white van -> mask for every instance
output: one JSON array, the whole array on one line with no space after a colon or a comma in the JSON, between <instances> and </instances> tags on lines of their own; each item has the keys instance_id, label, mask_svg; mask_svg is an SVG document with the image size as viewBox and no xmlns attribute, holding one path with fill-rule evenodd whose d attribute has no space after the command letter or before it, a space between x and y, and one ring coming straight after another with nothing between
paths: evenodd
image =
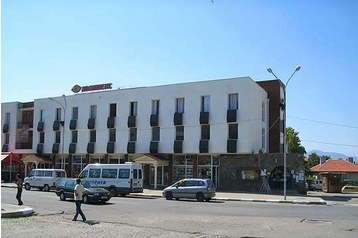
<instances>
[{"instance_id":1,"label":"white van","mask_svg":"<svg viewBox=\"0 0 358 238\"><path fill-rule=\"evenodd\" d=\"M126 164L88 164L81 172L78 177L86 181L92 181L96 183L100 186L111 192L111 196L117 196L119 193L121 196L125 196L130 193L139 193L143 192L143 172L142 167L140 164L129 162L124 163Z\"/></svg>"},{"instance_id":2,"label":"white van","mask_svg":"<svg viewBox=\"0 0 358 238\"><path fill-rule=\"evenodd\" d=\"M50 191L51 188L54 188L59 180L67 177L66 171L62 169L34 169L30 172L29 176L24 178L24 182L23 183L25 187L26 190L30 190L33 186L33 188L38 188L42 191Z\"/></svg>"}]
</instances>

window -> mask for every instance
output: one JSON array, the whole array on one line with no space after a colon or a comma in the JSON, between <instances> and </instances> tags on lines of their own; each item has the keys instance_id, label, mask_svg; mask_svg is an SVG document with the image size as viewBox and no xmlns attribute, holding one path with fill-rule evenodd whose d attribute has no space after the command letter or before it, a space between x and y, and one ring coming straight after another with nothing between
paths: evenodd
<instances>
[{"instance_id":1,"label":"window","mask_svg":"<svg viewBox=\"0 0 358 238\"><path fill-rule=\"evenodd\" d=\"M91 119L95 119L97 114L97 106L95 105L91 105L90 110L90 117Z\"/></svg>"},{"instance_id":2,"label":"window","mask_svg":"<svg viewBox=\"0 0 358 238\"><path fill-rule=\"evenodd\" d=\"M130 129L129 134L130 132L129 137L129 141L137 141L137 128L130 128L129 131Z\"/></svg>"},{"instance_id":3,"label":"window","mask_svg":"<svg viewBox=\"0 0 358 238\"><path fill-rule=\"evenodd\" d=\"M109 129L109 142L116 142L116 129Z\"/></svg>"},{"instance_id":4,"label":"window","mask_svg":"<svg viewBox=\"0 0 358 238\"><path fill-rule=\"evenodd\" d=\"M236 124L228 124L229 126L229 139L238 139L238 124L234 123Z\"/></svg>"},{"instance_id":5,"label":"window","mask_svg":"<svg viewBox=\"0 0 358 238\"><path fill-rule=\"evenodd\" d=\"M176 101L176 112L179 113L184 113L184 98L177 98Z\"/></svg>"},{"instance_id":6,"label":"window","mask_svg":"<svg viewBox=\"0 0 358 238\"><path fill-rule=\"evenodd\" d=\"M117 169L102 169L102 178L117 178Z\"/></svg>"},{"instance_id":7,"label":"window","mask_svg":"<svg viewBox=\"0 0 358 238\"><path fill-rule=\"evenodd\" d=\"M35 171L34 177L35 176L40 177L44 177L44 172L46 171Z\"/></svg>"},{"instance_id":8,"label":"window","mask_svg":"<svg viewBox=\"0 0 358 238\"><path fill-rule=\"evenodd\" d=\"M100 178L100 173L101 169L90 169L89 172L89 178Z\"/></svg>"},{"instance_id":9,"label":"window","mask_svg":"<svg viewBox=\"0 0 358 238\"><path fill-rule=\"evenodd\" d=\"M75 181L74 180L71 180L67 181L68 182L64 185L67 187L74 188L75 186Z\"/></svg>"},{"instance_id":10,"label":"window","mask_svg":"<svg viewBox=\"0 0 358 238\"><path fill-rule=\"evenodd\" d=\"M45 173L44 172L44 177L52 177L53 171L44 171Z\"/></svg>"},{"instance_id":11,"label":"window","mask_svg":"<svg viewBox=\"0 0 358 238\"><path fill-rule=\"evenodd\" d=\"M130 116L137 116L137 102L130 102Z\"/></svg>"},{"instance_id":12,"label":"window","mask_svg":"<svg viewBox=\"0 0 358 238\"><path fill-rule=\"evenodd\" d=\"M158 115L159 113L159 100L152 100L152 115Z\"/></svg>"},{"instance_id":13,"label":"window","mask_svg":"<svg viewBox=\"0 0 358 238\"><path fill-rule=\"evenodd\" d=\"M61 138L61 131L56 131L55 134L55 143L60 143L61 141L60 136Z\"/></svg>"},{"instance_id":14,"label":"window","mask_svg":"<svg viewBox=\"0 0 358 238\"><path fill-rule=\"evenodd\" d=\"M204 112L210 112L210 96L202 96L201 99L201 111Z\"/></svg>"},{"instance_id":15,"label":"window","mask_svg":"<svg viewBox=\"0 0 358 238\"><path fill-rule=\"evenodd\" d=\"M133 169L133 178L136 179L137 179L138 175L138 170L137 169Z\"/></svg>"},{"instance_id":16,"label":"window","mask_svg":"<svg viewBox=\"0 0 358 238\"><path fill-rule=\"evenodd\" d=\"M116 103L112 103L111 105L110 103L110 112L108 113L110 113L109 117L116 117L116 113L117 109L116 111L117 106L116 108Z\"/></svg>"},{"instance_id":17,"label":"window","mask_svg":"<svg viewBox=\"0 0 358 238\"><path fill-rule=\"evenodd\" d=\"M44 110L40 110L40 122L44 122L45 118L45 111Z\"/></svg>"},{"instance_id":18,"label":"window","mask_svg":"<svg viewBox=\"0 0 358 238\"><path fill-rule=\"evenodd\" d=\"M6 117L5 122L6 124L10 124L10 113L6 113Z\"/></svg>"},{"instance_id":19,"label":"window","mask_svg":"<svg viewBox=\"0 0 358 238\"><path fill-rule=\"evenodd\" d=\"M9 144L9 137L10 137L8 132L7 134L6 132L5 137L5 144Z\"/></svg>"},{"instance_id":20,"label":"window","mask_svg":"<svg viewBox=\"0 0 358 238\"><path fill-rule=\"evenodd\" d=\"M128 169L119 169L119 174L118 178L124 179L128 179L130 174L130 170Z\"/></svg>"},{"instance_id":21,"label":"window","mask_svg":"<svg viewBox=\"0 0 358 238\"><path fill-rule=\"evenodd\" d=\"M138 179L142 179L142 170L140 169L138 169Z\"/></svg>"},{"instance_id":22,"label":"window","mask_svg":"<svg viewBox=\"0 0 358 238\"><path fill-rule=\"evenodd\" d=\"M46 132L40 132L39 135L39 143L44 143L45 133Z\"/></svg>"},{"instance_id":23,"label":"window","mask_svg":"<svg viewBox=\"0 0 358 238\"><path fill-rule=\"evenodd\" d=\"M61 108L57 108L56 111L56 116L55 120L57 121L61 121Z\"/></svg>"},{"instance_id":24,"label":"window","mask_svg":"<svg viewBox=\"0 0 358 238\"><path fill-rule=\"evenodd\" d=\"M77 143L78 141L78 132L76 129L75 131L71 131L72 136L72 140L70 141L73 143Z\"/></svg>"},{"instance_id":25,"label":"window","mask_svg":"<svg viewBox=\"0 0 358 238\"><path fill-rule=\"evenodd\" d=\"M210 125L201 125L201 140L210 140Z\"/></svg>"},{"instance_id":26,"label":"window","mask_svg":"<svg viewBox=\"0 0 358 238\"><path fill-rule=\"evenodd\" d=\"M229 102L228 109L231 110L237 110L238 108L238 94L236 93L234 94L229 94Z\"/></svg>"},{"instance_id":27,"label":"window","mask_svg":"<svg viewBox=\"0 0 358 238\"><path fill-rule=\"evenodd\" d=\"M96 130L90 130L90 142L96 142Z\"/></svg>"},{"instance_id":28,"label":"window","mask_svg":"<svg viewBox=\"0 0 358 238\"><path fill-rule=\"evenodd\" d=\"M152 127L152 141L160 141L160 127Z\"/></svg>"},{"instance_id":29,"label":"window","mask_svg":"<svg viewBox=\"0 0 358 238\"><path fill-rule=\"evenodd\" d=\"M265 128L262 128L262 149L265 149L265 143L266 145L265 140L266 142L265 137L266 132L265 134Z\"/></svg>"},{"instance_id":30,"label":"window","mask_svg":"<svg viewBox=\"0 0 358 238\"><path fill-rule=\"evenodd\" d=\"M184 126L176 126L176 140L184 140Z\"/></svg>"},{"instance_id":31,"label":"window","mask_svg":"<svg viewBox=\"0 0 358 238\"><path fill-rule=\"evenodd\" d=\"M262 122L265 122L265 116L266 118L265 111L265 104L266 103L262 102Z\"/></svg>"},{"instance_id":32,"label":"window","mask_svg":"<svg viewBox=\"0 0 358 238\"><path fill-rule=\"evenodd\" d=\"M78 107L73 107L72 110L72 119L74 120L78 120Z\"/></svg>"}]
</instances>

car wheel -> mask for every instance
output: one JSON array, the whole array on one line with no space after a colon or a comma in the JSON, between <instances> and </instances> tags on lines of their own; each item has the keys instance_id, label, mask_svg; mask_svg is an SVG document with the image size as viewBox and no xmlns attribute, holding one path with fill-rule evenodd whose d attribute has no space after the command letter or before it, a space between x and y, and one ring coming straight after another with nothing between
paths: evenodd
<instances>
[{"instance_id":1,"label":"car wheel","mask_svg":"<svg viewBox=\"0 0 358 238\"><path fill-rule=\"evenodd\" d=\"M37 188L41 191L43 191L43 187L41 187Z\"/></svg>"},{"instance_id":2,"label":"car wheel","mask_svg":"<svg viewBox=\"0 0 358 238\"><path fill-rule=\"evenodd\" d=\"M208 202L212 199L210 198L205 198L205 201Z\"/></svg>"},{"instance_id":3,"label":"car wheel","mask_svg":"<svg viewBox=\"0 0 358 238\"><path fill-rule=\"evenodd\" d=\"M31 187L27 182L25 185L25 189L28 190L32 189L31 188Z\"/></svg>"},{"instance_id":4,"label":"car wheel","mask_svg":"<svg viewBox=\"0 0 358 238\"><path fill-rule=\"evenodd\" d=\"M167 192L165 195L165 198L168 200L172 200L173 198L173 196L171 192Z\"/></svg>"},{"instance_id":5,"label":"car wheel","mask_svg":"<svg viewBox=\"0 0 358 238\"><path fill-rule=\"evenodd\" d=\"M65 201L66 199L64 192L61 192L59 196L61 201Z\"/></svg>"},{"instance_id":6,"label":"car wheel","mask_svg":"<svg viewBox=\"0 0 358 238\"><path fill-rule=\"evenodd\" d=\"M49 185L45 184L47 185L44 185L43 190L44 191L48 192L49 190L50 192L50 188Z\"/></svg>"},{"instance_id":7,"label":"car wheel","mask_svg":"<svg viewBox=\"0 0 358 238\"><path fill-rule=\"evenodd\" d=\"M204 195L202 193L198 193L196 196L197 201L199 202L203 202L205 199Z\"/></svg>"},{"instance_id":8,"label":"car wheel","mask_svg":"<svg viewBox=\"0 0 358 238\"><path fill-rule=\"evenodd\" d=\"M89 200L87 195L84 195L83 199L83 203L87 203L85 204L89 203Z\"/></svg>"},{"instance_id":9,"label":"car wheel","mask_svg":"<svg viewBox=\"0 0 358 238\"><path fill-rule=\"evenodd\" d=\"M114 188L110 188L109 191L111 196L114 197L118 194L116 194L116 189Z\"/></svg>"}]
</instances>

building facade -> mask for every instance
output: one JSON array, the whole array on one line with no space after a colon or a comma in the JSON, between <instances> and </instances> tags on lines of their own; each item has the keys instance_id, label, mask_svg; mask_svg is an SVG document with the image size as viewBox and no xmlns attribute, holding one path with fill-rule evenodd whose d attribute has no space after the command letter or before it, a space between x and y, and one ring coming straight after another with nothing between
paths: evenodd
<instances>
[{"instance_id":1,"label":"building facade","mask_svg":"<svg viewBox=\"0 0 358 238\"><path fill-rule=\"evenodd\" d=\"M39 159L33 162L25 160L25 174L33 167L47 167L64 168L70 176L76 176L89 163L121 163L132 161L143 164L146 185L166 185L186 177L209 177L220 187L221 171L225 171L219 166L223 157L239 155L269 153L271 148L277 149L280 145L271 146L272 143L278 144L277 137L270 139L270 103L268 92L249 77L236 78L147 87L109 90L91 91L90 89L104 89L98 85L86 87L87 91L66 96L36 99L32 102L26 103L14 102L2 103L2 152L11 152L21 158L31 154L36 155Z\"/></svg>"}]
</instances>

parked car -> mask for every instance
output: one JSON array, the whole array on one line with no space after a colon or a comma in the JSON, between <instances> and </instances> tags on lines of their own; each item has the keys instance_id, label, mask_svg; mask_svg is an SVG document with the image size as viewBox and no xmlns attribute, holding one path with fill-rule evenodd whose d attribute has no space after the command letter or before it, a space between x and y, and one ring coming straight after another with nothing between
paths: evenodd
<instances>
[{"instance_id":1,"label":"parked car","mask_svg":"<svg viewBox=\"0 0 358 238\"><path fill-rule=\"evenodd\" d=\"M316 191L317 190L322 190L322 180L314 180L312 184L310 186L310 190Z\"/></svg>"},{"instance_id":2,"label":"parked car","mask_svg":"<svg viewBox=\"0 0 358 238\"><path fill-rule=\"evenodd\" d=\"M162 195L168 200L172 200L174 197L177 201L181 198L196 198L196 200L200 202L204 201L209 201L216 196L216 189L214 183L209 179L184 179L177 182L172 185L167 187L162 191Z\"/></svg>"},{"instance_id":3,"label":"parked car","mask_svg":"<svg viewBox=\"0 0 358 238\"><path fill-rule=\"evenodd\" d=\"M358 186L351 186L347 185L343 187L342 186L341 193L357 193L358 191Z\"/></svg>"},{"instance_id":4,"label":"parked car","mask_svg":"<svg viewBox=\"0 0 358 238\"><path fill-rule=\"evenodd\" d=\"M80 182L84 186L85 190L85 194L83 197L83 201L84 203L88 203L99 202L104 203L110 200L111 198L110 192L107 190L98 186L97 184L91 181L84 181L84 180ZM61 179L57 184L55 193L59 197L61 201L65 201L68 197L70 199L74 199L74 188L76 184L76 179L74 178L70 178L66 179Z\"/></svg>"}]
</instances>

